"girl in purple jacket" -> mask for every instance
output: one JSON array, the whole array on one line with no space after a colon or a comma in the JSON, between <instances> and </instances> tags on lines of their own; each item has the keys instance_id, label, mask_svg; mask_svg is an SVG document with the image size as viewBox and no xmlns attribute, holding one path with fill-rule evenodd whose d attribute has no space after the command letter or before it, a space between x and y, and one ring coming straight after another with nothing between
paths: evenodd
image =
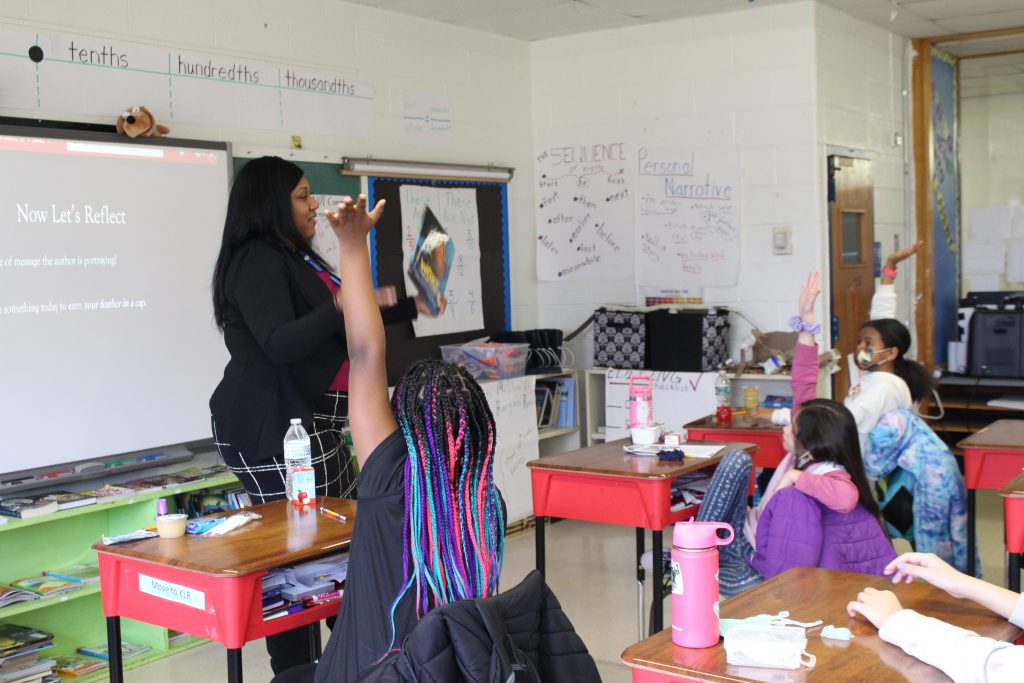
<instances>
[{"instance_id":1,"label":"girl in purple jacket","mask_svg":"<svg viewBox=\"0 0 1024 683\"><path fill-rule=\"evenodd\" d=\"M797 343L793 380L793 422L784 429L783 438L788 455L782 460L756 509L746 507L747 488L753 467L749 455L742 451L728 453L716 469L697 517L698 521L726 521L733 526L736 540L722 549L720 565L720 593L730 597L789 568L799 566L821 567L881 575L886 564L896 555L879 522L877 506L865 476L856 424L849 410L833 400L813 399L817 377L816 326L813 309L819 292L820 274L812 272L801 290L799 306L802 329Z\"/></svg>"}]
</instances>

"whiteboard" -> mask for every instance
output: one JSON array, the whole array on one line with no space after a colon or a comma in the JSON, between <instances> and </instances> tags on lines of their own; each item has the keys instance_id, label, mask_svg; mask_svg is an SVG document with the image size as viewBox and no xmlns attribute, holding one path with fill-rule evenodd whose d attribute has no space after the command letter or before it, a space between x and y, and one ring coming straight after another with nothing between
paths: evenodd
<instances>
[{"instance_id":1,"label":"whiteboard","mask_svg":"<svg viewBox=\"0 0 1024 683\"><path fill-rule=\"evenodd\" d=\"M739 239L740 175L737 148L733 145L706 146L664 145L638 148L636 154L636 281L638 286L732 286L737 282L739 267Z\"/></svg>"},{"instance_id":2,"label":"whiteboard","mask_svg":"<svg viewBox=\"0 0 1024 683\"><path fill-rule=\"evenodd\" d=\"M494 479L505 500L508 511L508 523L516 522L533 515L531 479L526 463L539 457L535 399L535 376L524 376L510 379L481 382L481 386L494 416L496 425L496 440L494 460Z\"/></svg>"},{"instance_id":3,"label":"whiteboard","mask_svg":"<svg viewBox=\"0 0 1024 683\"><path fill-rule=\"evenodd\" d=\"M605 380L605 412L606 440L610 441L628 437L628 385L630 376L647 375L652 376L652 410L654 421L664 423L664 431L677 432L686 424L715 412L714 384L717 373L696 373L618 369L608 368Z\"/></svg>"}]
</instances>

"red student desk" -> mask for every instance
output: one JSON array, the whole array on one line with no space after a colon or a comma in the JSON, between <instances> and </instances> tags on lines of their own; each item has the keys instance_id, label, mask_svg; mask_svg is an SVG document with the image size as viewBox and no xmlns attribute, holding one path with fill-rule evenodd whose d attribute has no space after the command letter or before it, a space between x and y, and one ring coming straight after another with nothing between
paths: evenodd
<instances>
[{"instance_id":1,"label":"red student desk","mask_svg":"<svg viewBox=\"0 0 1024 683\"><path fill-rule=\"evenodd\" d=\"M315 508L294 508L286 499L248 508L263 517L220 537L186 536L174 539L153 538L110 546L98 543L92 547L98 553L103 610L107 620L108 645L110 656L110 681L122 682L120 617L126 617L222 643L227 649L228 681L242 682L241 647L247 642L315 622L337 614L339 602L329 603L264 622L260 581L270 568L305 561L344 549L349 545L356 513L356 501L334 498L320 498L316 503L349 517L346 523L319 514Z\"/></svg>"},{"instance_id":2,"label":"red student desk","mask_svg":"<svg viewBox=\"0 0 1024 683\"><path fill-rule=\"evenodd\" d=\"M1024 554L1024 472L1002 487L999 492L1004 500L1005 542L1008 559L1008 580L1007 587L1014 592L1020 592L1021 555Z\"/></svg>"},{"instance_id":3,"label":"red student desk","mask_svg":"<svg viewBox=\"0 0 1024 683\"><path fill-rule=\"evenodd\" d=\"M681 461L662 461L655 457L630 455L622 449L631 442L623 439L529 462L536 527L536 568L545 574L545 517L552 517L636 527L637 576L640 608L642 612L642 587L645 574L639 562L645 546L644 530L652 530L653 584L657 596L663 581L662 552L662 534L665 526L694 517L698 506L691 506L675 511L671 510L671 480L685 473L716 465L728 450L739 448L752 452L757 447L750 444L722 443L719 452L710 458L687 458ZM652 610L653 631L662 630L662 600L655 598ZM642 635L642 613L638 619Z\"/></svg>"},{"instance_id":4,"label":"red student desk","mask_svg":"<svg viewBox=\"0 0 1024 683\"><path fill-rule=\"evenodd\" d=\"M997 490L1024 470L1024 420L1012 420L1004 419L995 422L956 444L963 450L965 481L967 492L968 538L968 557L967 573L973 576L976 542L975 516L977 488Z\"/></svg>"},{"instance_id":5,"label":"red student desk","mask_svg":"<svg viewBox=\"0 0 1024 683\"><path fill-rule=\"evenodd\" d=\"M730 425L719 425L713 414L684 425L688 440L731 442L737 441L755 444L758 449L752 454L753 468L776 468L786 455L782 439L783 428L762 420L757 420L746 415L734 416ZM753 494L756 475L752 472L750 490Z\"/></svg>"},{"instance_id":6,"label":"red student desk","mask_svg":"<svg viewBox=\"0 0 1024 683\"><path fill-rule=\"evenodd\" d=\"M775 614L787 609L792 619L805 622L821 619L826 624L849 627L855 636L852 641L823 640L819 630L809 630L807 651L816 657L815 667L790 670L734 666L727 663L723 640L711 648L695 649L674 646L670 628L625 649L620 658L631 668L633 683L678 683L682 681L709 683L789 682L944 681L950 680L937 669L905 653L899 648L880 639L875 628L863 618L851 619L845 605L867 586L894 591L903 606L997 640L1012 641L1020 636L1021 630L1004 619L970 601L957 599L923 582L893 585L888 578L815 568L793 568L724 602L720 608L722 618L744 618L759 614Z\"/></svg>"}]
</instances>

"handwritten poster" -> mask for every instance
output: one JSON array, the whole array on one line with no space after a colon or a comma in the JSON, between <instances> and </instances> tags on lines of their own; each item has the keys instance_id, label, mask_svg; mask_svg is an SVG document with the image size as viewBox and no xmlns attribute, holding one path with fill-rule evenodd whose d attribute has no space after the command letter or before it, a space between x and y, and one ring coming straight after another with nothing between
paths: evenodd
<instances>
[{"instance_id":1,"label":"handwritten poster","mask_svg":"<svg viewBox=\"0 0 1024 683\"><path fill-rule=\"evenodd\" d=\"M0 107L109 117L111 124L125 108L145 104L160 122L173 128L173 122L197 123L280 130L315 132L367 138L373 135L373 87L342 74L285 64L273 64L240 57L161 48L114 39L56 33L45 34L0 30Z\"/></svg>"},{"instance_id":2,"label":"handwritten poster","mask_svg":"<svg viewBox=\"0 0 1024 683\"><path fill-rule=\"evenodd\" d=\"M652 412L655 423L663 423L665 431L678 432L684 424L702 418L715 412L714 382L717 373L697 373L617 369L609 368L605 380L605 411L606 439L609 441L629 437L628 426L629 417L628 392L629 378L634 375L650 375L652 379Z\"/></svg>"},{"instance_id":3,"label":"handwritten poster","mask_svg":"<svg viewBox=\"0 0 1024 683\"><path fill-rule=\"evenodd\" d=\"M453 188L401 185L400 192L403 237L402 242L404 264L412 262L424 224L424 219L428 208L449 236L454 247L452 262L443 264L448 276L444 292L447 301L447 309L443 314L435 318L422 315L412 323L417 337L483 329L483 317L478 215L475 190L471 188ZM418 289L409 275L407 266L405 273L406 291L413 295Z\"/></svg>"},{"instance_id":4,"label":"handwritten poster","mask_svg":"<svg viewBox=\"0 0 1024 683\"><path fill-rule=\"evenodd\" d=\"M508 522L516 522L533 514L530 472L525 463L539 458L535 400L535 379L532 375L510 379L480 382L495 419L496 427L496 436L493 472L496 484L504 497L508 510Z\"/></svg>"},{"instance_id":5,"label":"handwritten poster","mask_svg":"<svg viewBox=\"0 0 1024 683\"><path fill-rule=\"evenodd\" d=\"M406 143L420 146L439 147L451 144L453 136L453 121L450 105L445 95L407 91L402 93L402 123L403 138Z\"/></svg>"},{"instance_id":6,"label":"handwritten poster","mask_svg":"<svg viewBox=\"0 0 1024 683\"><path fill-rule=\"evenodd\" d=\"M606 141L579 145L559 145L547 147L536 156L537 180L536 192L537 271L539 279L556 281L583 280L632 279L633 255L633 191L628 177L629 151L623 142Z\"/></svg>"},{"instance_id":7,"label":"handwritten poster","mask_svg":"<svg viewBox=\"0 0 1024 683\"><path fill-rule=\"evenodd\" d=\"M737 282L739 265L740 179L738 153L734 146L698 146L639 146L636 159L636 221L635 244L637 285L676 287L731 286Z\"/></svg>"}]
</instances>

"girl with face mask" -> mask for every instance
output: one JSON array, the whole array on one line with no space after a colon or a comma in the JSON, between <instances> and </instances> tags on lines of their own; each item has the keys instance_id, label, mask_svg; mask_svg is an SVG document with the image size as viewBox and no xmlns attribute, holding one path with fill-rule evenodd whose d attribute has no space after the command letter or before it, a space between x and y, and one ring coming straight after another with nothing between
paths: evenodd
<instances>
[{"instance_id":1,"label":"girl with face mask","mask_svg":"<svg viewBox=\"0 0 1024 683\"><path fill-rule=\"evenodd\" d=\"M882 269L882 277L873 297L870 314L871 319L860 327L853 360L859 371L859 379L850 389L843 403L854 415L862 453L866 448L869 434L883 414L898 408L911 408L928 394L933 386L931 376L923 365L905 358L911 344L911 335L905 326L895 319L897 301L894 284L898 264L916 253L924 243L919 242L908 248L891 254ZM755 415L778 425L790 424L790 411L786 409L775 410L759 409ZM797 317L790 321L795 330L800 331L803 324ZM794 359L794 374L801 370L798 366L800 357Z\"/></svg>"}]
</instances>

